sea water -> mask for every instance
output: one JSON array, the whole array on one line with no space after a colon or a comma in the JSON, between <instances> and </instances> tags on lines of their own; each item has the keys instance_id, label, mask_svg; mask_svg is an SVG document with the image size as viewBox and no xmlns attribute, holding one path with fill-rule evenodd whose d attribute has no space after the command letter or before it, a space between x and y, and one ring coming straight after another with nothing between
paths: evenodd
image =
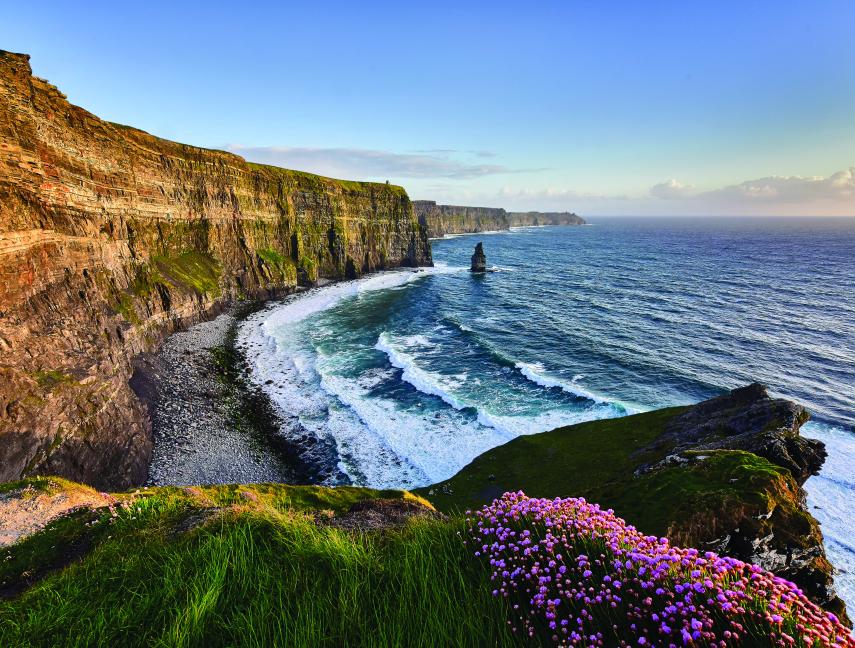
<instances>
[{"instance_id":1,"label":"sea water","mask_svg":"<svg viewBox=\"0 0 855 648\"><path fill-rule=\"evenodd\" d=\"M614 218L594 220L590 226L533 228L433 241L434 269L393 271L323 288L260 311L243 324L238 340L251 365L254 379L303 430L334 440L341 469L353 483L379 487L415 487L448 478L484 451L516 437L592 419L614 417L660 407L697 402L754 380L767 385L773 394L805 404L814 416L802 432L825 442L830 454L821 474L806 483L810 510L821 522L830 559L838 569L838 590L855 610L855 547L850 528L855 521L855 219L692 219ZM483 239L488 262L499 271L476 276L467 271L476 241Z\"/></svg>"}]
</instances>

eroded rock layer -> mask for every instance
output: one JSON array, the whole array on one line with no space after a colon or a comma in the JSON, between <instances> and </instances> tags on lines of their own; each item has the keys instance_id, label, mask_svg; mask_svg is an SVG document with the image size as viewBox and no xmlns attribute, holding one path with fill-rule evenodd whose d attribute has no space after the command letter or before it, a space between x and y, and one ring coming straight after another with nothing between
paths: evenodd
<instances>
[{"instance_id":1,"label":"eroded rock layer","mask_svg":"<svg viewBox=\"0 0 855 648\"><path fill-rule=\"evenodd\" d=\"M210 315L230 299L245 296L267 296L326 278L347 278L385 267L431 264L429 243L403 188L390 185L342 181L250 163L236 155L169 142L132 128L109 123L68 102L54 86L32 75L28 56L0 51L0 482L45 472L116 489L144 480L152 447L147 414L128 384L134 355L153 347L175 328Z\"/></svg>"},{"instance_id":2,"label":"eroded rock layer","mask_svg":"<svg viewBox=\"0 0 855 648\"><path fill-rule=\"evenodd\" d=\"M586 222L575 214L568 212L509 212L501 208L476 207L449 205L438 205L435 201L421 200L412 202L420 224L427 230L429 238L439 238L445 235L507 230L511 227L555 225L582 225Z\"/></svg>"}]
</instances>

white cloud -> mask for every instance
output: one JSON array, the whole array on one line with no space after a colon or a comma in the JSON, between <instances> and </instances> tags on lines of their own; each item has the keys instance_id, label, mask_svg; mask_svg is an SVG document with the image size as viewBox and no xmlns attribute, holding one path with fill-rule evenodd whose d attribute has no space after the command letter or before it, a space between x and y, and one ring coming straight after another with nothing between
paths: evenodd
<instances>
[{"instance_id":1,"label":"white cloud","mask_svg":"<svg viewBox=\"0 0 855 648\"><path fill-rule=\"evenodd\" d=\"M702 198L714 200L742 200L784 203L801 203L813 201L850 201L855 208L855 167L851 167L826 177L818 176L772 176L749 181L700 194Z\"/></svg>"},{"instance_id":2,"label":"white cloud","mask_svg":"<svg viewBox=\"0 0 855 648\"><path fill-rule=\"evenodd\" d=\"M650 195L658 198L667 199L684 198L692 195L695 191L695 186L683 184L675 179L671 179L667 181L653 186L649 190Z\"/></svg>"},{"instance_id":3,"label":"white cloud","mask_svg":"<svg viewBox=\"0 0 855 648\"><path fill-rule=\"evenodd\" d=\"M512 169L502 165L472 163L454 158L455 150L441 149L411 153L397 153L377 150L346 148L276 147L254 147L231 145L227 149L252 161L313 172L328 176L347 178L377 178L386 179L409 178L436 178L466 180L501 174L535 172L542 169ZM478 157L488 157L490 152L478 151L473 153Z\"/></svg>"},{"instance_id":4,"label":"white cloud","mask_svg":"<svg viewBox=\"0 0 855 648\"><path fill-rule=\"evenodd\" d=\"M820 176L771 176L743 182L708 191L696 191L693 185L685 185L673 179L650 188L650 195L661 199L689 199L715 205L749 205L757 203L782 204L804 204L827 201L850 203L855 211L855 167L850 167L826 177Z\"/></svg>"}]
</instances>

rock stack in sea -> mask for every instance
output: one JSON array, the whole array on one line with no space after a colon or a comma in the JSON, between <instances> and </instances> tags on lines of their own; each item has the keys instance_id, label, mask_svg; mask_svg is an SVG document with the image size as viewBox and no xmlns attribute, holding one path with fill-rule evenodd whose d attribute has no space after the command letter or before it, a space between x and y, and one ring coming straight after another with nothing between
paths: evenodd
<instances>
[{"instance_id":1,"label":"rock stack in sea","mask_svg":"<svg viewBox=\"0 0 855 648\"><path fill-rule=\"evenodd\" d=\"M471 258L471 266L470 271L474 273L481 273L486 272L486 257L483 250L483 245L481 241L476 245L474 253Z\"/></svg>"}]
</instances>

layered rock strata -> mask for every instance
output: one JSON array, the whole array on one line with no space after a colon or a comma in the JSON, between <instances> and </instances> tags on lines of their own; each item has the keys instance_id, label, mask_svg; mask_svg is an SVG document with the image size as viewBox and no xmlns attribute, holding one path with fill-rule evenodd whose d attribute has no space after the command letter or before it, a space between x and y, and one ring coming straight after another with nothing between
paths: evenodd
<instances>
[{"instance_id":1,"label":"layered rock strata","mask_svg":"<svg viewBox=\"0 0 855 648\"><path fill-rule=\"evenodd\" d=\"M507 230L512 227L523 226L568 225L582 225L586 222L575 214L568 212L508 212L501 208L474 207L447 205L438 205L435 201L420 200L412 202L420 224L427 230L429 238L439 238L445 235Z\"/></svg>"},{"instance_id":2,"label":"layered rock strata","mask_svg":"<svg viewBox=\"0 0 855 648\"><path fill-rule=\"evenodd\" d=\"M213 314L234 297L267 297L324 279L352 278L380 268L431 264L430 249L425 229L418 223L405 190L393 185L342 181L251 163L235 155L166 141L130 127L109 123L72 104L52 84L33 76L28 56L0 51L0 482L34 474L54 474L104 487L121 488L144 480L151 451L150 428L146 411L129 386L134 355L155 347L169 332Z\"/></svg>"}]
</instances>

